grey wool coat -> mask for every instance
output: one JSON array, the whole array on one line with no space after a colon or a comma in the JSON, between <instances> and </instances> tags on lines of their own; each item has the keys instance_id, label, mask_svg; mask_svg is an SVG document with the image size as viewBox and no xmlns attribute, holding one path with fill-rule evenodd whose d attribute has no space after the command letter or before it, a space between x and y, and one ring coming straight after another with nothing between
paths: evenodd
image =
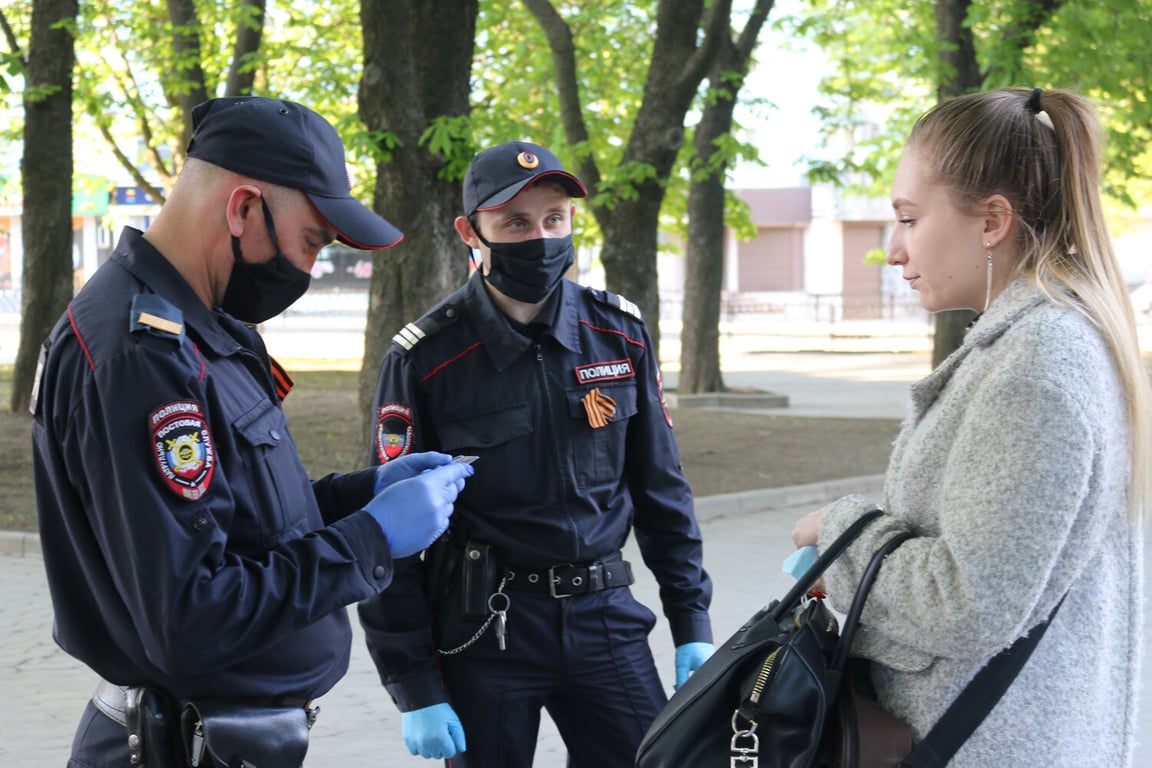
<instances>
[{"instance_id":1,"label":"grey wool coat","mask_svg":"<svg viewBox=\"0 0 1152 768\"><path fill-rule=\"evenodd\" d=\"M844 612L871 553L898 530L915 534L886 559L863 614L854 652L873 660L873 677L882 706L912 724L916 740L922 738L974 674L992 657L1046 618L1067 591L1067 598L1020 676L949 765L1065 768L1129 766L1134 748L1142 621L1142 531L1127 511L1128 429L1121 383L1102 337L1082 314L1054 303L1028 282L1017 281L1000 295L968 333L960 349L911 389L911 409L893 448L881 507L885 511L826 573L825 582L833 607ZM818 540L822 549L875 503L859 495L839 499L826 513Z\"/></svg>"}]
</instances>

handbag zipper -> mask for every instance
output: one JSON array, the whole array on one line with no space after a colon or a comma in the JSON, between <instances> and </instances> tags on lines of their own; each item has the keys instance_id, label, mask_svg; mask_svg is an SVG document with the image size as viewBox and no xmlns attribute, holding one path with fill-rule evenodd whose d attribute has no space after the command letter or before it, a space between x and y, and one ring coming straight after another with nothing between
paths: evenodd
<instances>
[{"instance_id":1,"label":"handbag zipper","mask_svg":"<svg viewBox=\"0 0 1152 768\"><path fill-rule=\"evenodd\" d=\"M753 686L749 699L754 704L758 704L764 689L772 673L778 655L783 648L777 647L768 656L763 663Z\"/></svg>"},{"instance_id":2,"label":"handbag zipper","mask_svg":"<svg viewBox=\"0 0 1152 768\"><path fill-rule=\"evenodd\" d=\"M759 739L756 733L758 724L756 720L742 713L744 703L734 711L732 718L733 735L730 742L730 765L734 768L759 768ZM759 700L772 674L777 658L783 648L777 647L768 656L761 665L751 692L745 704L758 705ZM747 727L742 728L737 724L742 716L747 720ZM755 713L755 706L750 710Z\"/></svg>"}]
</instances>

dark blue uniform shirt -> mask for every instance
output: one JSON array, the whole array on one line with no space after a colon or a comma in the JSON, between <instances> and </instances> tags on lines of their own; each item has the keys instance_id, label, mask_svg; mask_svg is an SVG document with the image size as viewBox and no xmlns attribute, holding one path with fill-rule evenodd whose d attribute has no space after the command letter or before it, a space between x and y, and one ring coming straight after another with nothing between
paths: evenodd
<instances>
[{"instance_id":1,"label":"dark blue uniform shirt","mask_svg":"<svg viewBox=\"0 0 1152 768\"><path fill-rule=\"evenodd\" d=\"M536 322L519 330L492 302L479 275L397 335L382 364L375 403L374 461L385 461L417 450L476 455L475 472L456 502L452 531L495 545L505 563L534 568L599 560L618 553L633 529L645 563L655 575L675 644L713 640L708 615L712 585L702 565L702 546L690 488L684 476L649 334L633 305L618 296L564 281ZM430 612L422 592L424 575L419 557L398 561L392 586L359 607L370 650L385 686L405 712L445 700L435 666Z\"/></svg>"},{"instance_id":2,"label":"dark blue uniform shirt","mask_svg":"<svg viewBox=\"0 0 1152 768\"><path fill-rule=\"evenodd\" d=\"M178 271L135 230L126 229L112 257L77 295L45 344L34 417L35 478L44 558L55 611L55 638L63 649L115 684L154 684L179 697L258 698L320 696L347 671L351 631L345 606L377 593L393 574L390 550L378 524L359 508L372 497L374 469L309 482L288 429L259 336L229 316L206 309Z\"/></svg>"}]
</instances>

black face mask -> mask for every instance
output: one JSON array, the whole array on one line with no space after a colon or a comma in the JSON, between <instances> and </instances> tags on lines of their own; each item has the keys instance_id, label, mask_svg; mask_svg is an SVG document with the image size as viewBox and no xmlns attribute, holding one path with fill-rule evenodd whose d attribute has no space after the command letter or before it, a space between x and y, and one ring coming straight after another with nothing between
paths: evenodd
<instances>
[{"instance_id":1,"label":"black face mask","mask_svg":"<svg viewBox=\"0 0 1152 768\"><path fill-rule=\"evenodd\" d=\"M302 296L310 285L310 274L295 267L283 254L279 246L271 213L262 197L263 212L270 239L276 250L274 257L266 263L249 263L244 260L238 238L233 236L231 240L235 262L220 306L225 312L246 323L259 324L281 313Z\"/></svg>"},{"instance_id":2,"label":"black face mask","mask_svg":"<svg viewBox=\"0 0 1152 768\"><path fill-rule=\"evenodd\" d=\"M483 278L502 293L518 301L530 304L540 303L558 286L575 259L571 235L557 238L543 238L511 243L489 243L477 232L478 237L490 250L490 272Z\"/></svg>"}]
</instances>

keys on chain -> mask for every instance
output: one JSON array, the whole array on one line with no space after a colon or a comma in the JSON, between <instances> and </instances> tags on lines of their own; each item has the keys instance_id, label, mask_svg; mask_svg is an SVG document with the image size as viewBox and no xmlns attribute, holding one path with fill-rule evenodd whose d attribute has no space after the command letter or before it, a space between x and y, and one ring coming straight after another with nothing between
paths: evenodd
<instances>
[{"instance_id":1,"label":"keys on chain","mask_svg":"<svg viewBox=\"0 0 1152 768\"><path fill-rule=\"evenodd\" d=\"M497 590L488 598L488 606L493 615L494 632L500 652L506 650L507 626L507 611L510 606L510 599L506 593Z\"/></svg>"},{"instance_id":2,"label":"keys on chain","mask_svg":"<svg viewBox=\"0 0 1152 768\"><path fill-rule=\"evenodd\" d=\"M499 650L502 651L506 650L506 611L500 611L496 613L495 628L495 634Z\"/></svg>"}]
</instances>

